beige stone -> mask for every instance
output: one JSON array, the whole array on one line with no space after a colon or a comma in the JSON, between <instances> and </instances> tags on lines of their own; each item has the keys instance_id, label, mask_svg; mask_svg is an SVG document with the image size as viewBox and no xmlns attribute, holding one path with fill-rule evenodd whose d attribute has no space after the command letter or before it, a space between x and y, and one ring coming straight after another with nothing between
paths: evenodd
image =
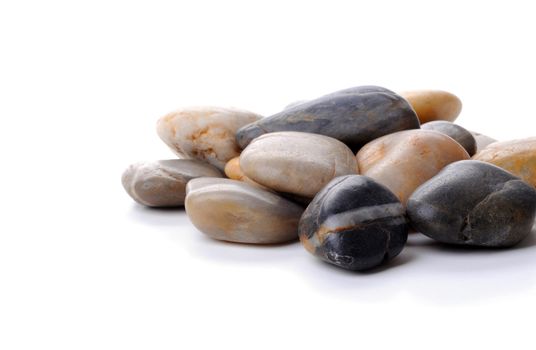
<instances>
[{"instance_id":1,"label":"beige stone","mask_svg":"<svg viewBox=\"0 0 536 350\"><path fill-rule=\"evenodd\" d=\"M236 142L235 134L238 129L261 118L258 114L238 109L206 106L208 107L195 107L179 109L159 119L157 123L157 132L161 139L181 158L195 158L210 163L223 171L226 162L240 154L240 148Z\"/></svg>"},{"instance_id":2,"label":"beige stone","mask_svg":"<svg viewBox=\"0 0 536 350\"><path fill-rule=\"evenodd\" d=\"M358 170L356 160L351 150L343 143L333 138L322 135L298 132L276 132L263 135L255 139L245 148L240 157L240 166L245 175L254 181L276 191L290 193L311 198L326 184L333 178L341 175L356 174Z\"/></svg>"},{"instance_id":3,"label":"beige stone","mask_svg":"<svg viewBox=\"0 0 536 350\"><path fill-rule=\"evenodd\" d=\"M467 152L458 142L439 132L424 130L409 130L395 133L381 137L365 145L357 154L358 164L362 174L370 177L389 188L400 200L404 204L416 188L435 175L444 167L453 162L470 158Z\"/></svg>"},{"instance_id":4,"label":"beige stone","mask_svg":"<svg viewBox=\"0 0 536 350\"><path fill-rule=\"evenodd\" d=\"M270 244L281 243L296 239L298 234L298 223L304 208L274 193L240 181L229 179L199 178L189 182L186 189L187 193L185 204L186 211L191 221L195 227L205 234L215 239L234 242L258 244Z\"/></svg>"},{"instance_id":5,"label":"beige stone","mask_svg":"<svg viewBox=\"0 0 536 350\"><path fill-rule=\"evenodd\" d=\"M399 94L408 101L416 112L421 124L431 121L438 120L454 121L460 113L462 108L462 102L458 97L451 93L439 90L416 90L402 92Z\"/></svg>"},{"instance_id":6,"label":"beige stone","mask_svg":"<svg viewBox=\"0 0 536 350\"><path fill-rule=\"evenodd\" d=\"M492 143L476 154L473 159L487 162L498 166L508 171L521 178L532 185L536 187L536 136L528 138L506 141Z\"/></svg>"},{"instance_id":7,"label":"beige stone","mask_svg":"<svg viewBox=\"0 0 536 350\"><path fill-rule=\"evenodd\" d=\"M248 183L252 185L258 186L266 189L267 188L257 183L245 175L240 166L240 157L235 157L227 162L224 170L226 175L228 178Z\"/></svg>"}]
</instances>

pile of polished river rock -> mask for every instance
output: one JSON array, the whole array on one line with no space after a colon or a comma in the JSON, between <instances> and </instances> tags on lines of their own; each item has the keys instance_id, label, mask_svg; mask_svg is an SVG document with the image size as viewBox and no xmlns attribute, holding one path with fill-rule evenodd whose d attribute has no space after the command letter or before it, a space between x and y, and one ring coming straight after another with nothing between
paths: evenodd
<instances>
[{"instance_id":1,"label":"pile of polished river rock","mask_svg":"<svg viewBox=\"0 0 536 350\"><path fill-rule=\"evenodd\" d=\"M378 86L360 86L331 93L313 100L294 103L275 115L264 117L244 110L216 107L182 108L163 117L157 123L157 134L180 158L133 164L123 173L122 182L128 194L142 205L153 207L185 206L187 215L198 230L215 239L232 242L255 244L276 244L299 239L307 251L325 261L349 270L369 269L397 256L405 245L410 228L442 243L486 247L511 247L530 234L536 214L536 137L502 142L467 130L453 122L461 111L461 101L454 95L444 91L428 90L397 93Z\"/></svg>"}]
</instances>

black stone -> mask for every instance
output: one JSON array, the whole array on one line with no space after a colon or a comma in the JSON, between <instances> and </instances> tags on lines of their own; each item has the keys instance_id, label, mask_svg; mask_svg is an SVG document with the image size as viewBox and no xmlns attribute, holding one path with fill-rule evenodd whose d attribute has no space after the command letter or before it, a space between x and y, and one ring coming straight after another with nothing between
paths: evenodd
<instances>
[{"instance_id":1,"label":"black stone","mask_svg":"<svg viewBox=\"0 0 536 350\"><path fill-rule=\"evenodd\" d=\"M431 121L421 125L421 128L425 130L431 130L439 132L444 134L452 138L465 148L471 157L476 153L477 148L475 139L471 132L460 126L456 124L452 123L448 121Z\"/></svg>"},{"instance_id":2,"label":"black stone","mask_svg":"<svg viewBox=\"0 0 536 350\"><path fill-rule=\"evenodd\" d=\"M335 178L330 182L318 193L302 215L299 225L299 235L302 243L308 251L327 262L349 270L362 270L374 267L389 259L393 258L401 252L407 239L408 229L403 206L394 194L384 186L365 176L357 175L348 175Z\"/></svg>"},{"instance_id":3,"label":"black stone","mask_svg":"<svg viewBox=\"0 0 536 350\"><path fill-rule=\"evenodd\" d=\"M414 229L440 242L463 245L490 247L507 247L518 243L530 233L534 222L536 211L536 191L533 187L506 171L494 165L474 160L466 160L453 163L444 168L440 173L419 187L410 197L407 203L407 214Z\"/></svg>"},{"instance_id":4,"label":"black stone","mask_svg":"<svg viewBox=\"0 0 536 350\"><path fill-rule=\"evenodd\" d=\"M369 141L384 135L403 130L419 128L419 121L416 114L410 105L404 98L385 88L374 86L360 86L338 91L288 108L276 114L245 126L238 130L236 136L238 144L244 149L254 138L266 133L281 131L296 131L320 134L332 137L345 143L355 152Z\"/></svg>"}]
</instances>

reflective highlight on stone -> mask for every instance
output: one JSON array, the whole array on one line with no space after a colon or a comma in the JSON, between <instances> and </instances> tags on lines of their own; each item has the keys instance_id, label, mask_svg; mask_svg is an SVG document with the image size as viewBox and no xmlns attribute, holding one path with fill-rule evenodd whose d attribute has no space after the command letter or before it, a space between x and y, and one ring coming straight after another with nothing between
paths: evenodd
<instances>
[{"instance_id":1,"label":"reflective highlight on stone","mask_svg":"<svg viewBox=\"0 0 536 350\"><path fill-rule=\"evenodd\" d=\"M395 195L382 185L365 176L355 175L348 175L335 178L320 191L307 208L300 221L299 230L300 241L309 252L327 262L349 270L365 270L379 265L385 261L393 258L401 252L407 239L408 229L406 222L404 208Z\"/></svg>"},{"instance_id":2,"label":"reflective highlight on stone","mask_svg":"<svg viewBox=\"0 0 536 350\"><path fill-rule=\"evenodd\" d=\"M189 182L187 186L187 193L185 205L186 211L191 221L198 230L215 239L233 242L259 244L270 244L286 242L297 238L298 222L303 211L302 207L272 192L267 191L240 181L228 179L199 178Z\"/></svg>"},{"instance_id":3,"label":"reflective highlight on stone","mask_svg":"<svg viewBox=\"0 0 536 350\"><path fill-rule=\"evenodd\" d=\"M141 162L130 165L125 171L122 176L122 184L128 194L137 202L143 205L153 207L168 207L183 206L185 197L185 188L188 181L197 177L222 177L221 171L206 163L197 160L175 159L170 160L163 160L151 162Z\"/></svg>"},{"instance_id":4,"label":"reflective highlight on stone","mask_svg":"<svg viewBox=\"0 0 536 350\"><path fill-rule=\"evenodd\" d=\"M357 162L351 150L343 143L335 139L323 135L295 132L278 132L264 135L257 138L243 151L240 157L240 166L245 175L257 183L279 192L286 192L311 198L325 185L332 179L337 176L357 173Z\"/></svg>"},{"instance_id":5,"label":"reflective highlight on stone","mask_svg":"<svg viewBox=\"0 0 536 350\"><path fill-rule=\"evenodd\" d=\"M360 86L339 91L290 107L276 114L241 128L237 133L237 141L243 149L255 138L266 133L282 131L294 131L320 134L332 137L343 142L355 151L367 142L383 135L402 130L419 128L419 124L416 114L406 100L388 89L375 86Z\"/></svg>"}]
</instances>

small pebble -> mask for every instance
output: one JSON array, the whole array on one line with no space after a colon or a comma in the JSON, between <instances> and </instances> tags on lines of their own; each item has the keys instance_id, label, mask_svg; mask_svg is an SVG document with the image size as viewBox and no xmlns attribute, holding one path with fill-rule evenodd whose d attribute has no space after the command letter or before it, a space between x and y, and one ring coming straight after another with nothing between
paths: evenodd
<instances>
[{"instance_id":1,"label":"small pebble","mask_svg":"<svg viewBox=\"0 0 536 350\"><path fill-rule=\"evenodd\" d=\"M286 242L297 238L298 222L303 211L302 207L278 195L243 182L229 179L205 178L198 178L189 182L186 189L187 193L185 207L189 218L196 228L208 236L218 240L243 243L260 244L272 244Z\"/></svg>"},{"instance_id":2,"label":"small pebble","mask_svg":"<svg viewBox=\"0 0 536 350\"><path fill-rule=\"evenodd\" d=\"M349 175L335 178L317 194L302 216L299 225L299 233L300 241L309 252L327 262L349 270L362 270L372 268L398 255L402 250L407 240L408 232L404 207L392 192L382 185L365 176L357 175Z\"/></svg>"},{"instance_id":3,"label":"small pebble","mask_svg":"<svg viewBox=\"0 0 536 350\"><path fill-rule=\"evenodd\" d=\"M235 157L227 162L224 171L228 178L248 183L252 185L258 186L266 189L265 187L255 182L245 175L240 166L240 157Z\"/></svg>"},{"instance_id":4,"label":"small pebble","mask_svg":"<svg viewBox=\"0 0 536 350\"><path fill-rule=\"evenodd\" d=\"M320 134L332 137L343 142L355 151L368 142L376 138L396 131L419 128L418 118L413 110L406 100L393 92L384 88L373 86L361 86L335 92L316 99L304 102L241 128L236 135L238 142L243 149L255 138L266 133L281 131L294 131Z\"/></svg>"},{"instance_id":5,"label":"small pebble","mask_svg":"<svg viewBox=\"0 0 536 350\"><path fill-rule=\"evenodd\" d=\"M341 175L354 174L358 172L356 160L351 150L343 143L333 138L321 135L297 132L277 132L263 135L253 140L240 156L240 167L247 177L262 185L279 192L285 192L311 198L333 178Z\"/></svg>"},{"instance_id":6,"label":"small pebble","mask_svg":"<svg viewBox=\"0 0 536 350\"><path fill-rule=\"evenodd\" d=\"M488 136L476 132L472 132L472 134L475 139L477 152L479 152L492 143L497 142L497 140Z\"/></svg>"},{"instance_id":7,"label":"small pebble","mask_svg":"<svg viewBox=\"0 0 536 350\"><path fill-rule=\"evenodd\" d=\"M534 222L536 211L536 189L509 173L494 165L474 160L455 162L443 169L440 173L417 189L408 200L407 211L411 224L416 230L440 242L462 245L489 247L506 247L514 245L529 235Z\"/></svg>"},{"instance_id":8,"label":"small pebble","mask_svg":"<svg viewBox=\"0 0 536 350\"><path fill-rule=\"evenodd\" d=\"M473 159L487 162L498 166L510 172L536 187L536 136L528 138L508 141L496 142L491 144L476 154Z\"/></svg>"},{"instance_id":9,"label":"small pebble","mask_svg":"<svg viewBox=\"0 0 536 350\"><path fill-rule=\"evenodd\" d=\"M161 118L157 124L157 132L161 139L181 158L193 158L205 161L223 170L227 161L239 155L241 150L236 142L235 135L237 130L243 126L258 120L261 116L247 111L233 108L209 107L193 107L180 109Z\"/></svg>"},{"instance_id":10,"label":"small pebble","mask_svg":"<svg viewBox=\"0 0 536 350\"><path fill-rule=\"evenodd\" d=\"M400 95L406 99L411 105L417 114L421 124L436 120L454 121L460 113L462 108L461 100L453 94L445 91L437 90L418 90L412 91L401 92Z\"/></svg>"},{"instance_id":11,"label":"small pebble","mask_svg":"<svg viewBox=\"0 0 536 350\"><path fill-rule=\"evenodd\" d=\"M197 160L175 159L150 162L141 162L130 165L125 171L122 176L122 184L128 194L137 202L143 205L151 207L174 207L184 205L185 193L185 188L188 181L194 178L201 177L222 177L221 171L208 164Z\"/></svg>"},{"instance_id":12,"label":"small pebble","mask_svg":"<svg viewBox=\"0 0 536 350\"><path fill-rule=\"evenodd\" d=\"M358 165L362 175L368 176L390 189L400 200L404 204L416 188L439 172L444 166L459 160L469 159L469 155L462 146L451 138L441 133L427 130L409 130L395 133L381 137L365 145L357 154Z\"/></svg>"},{"instance_id":13,"label":"small pebble","mask_svg":"<svg viewBox=\"0 0 536 350\"><path fill-rule=\"evenodd\" d=\"M421 125L421 129L426 130L430 130L440 132L452 138L463 146L471 157L473 155L476 153L476 141L474 137L471 132L460 126L451 122L445 121L439 120L441 121L433 121L425 123Z\"/></svg>"}]
</instances>

